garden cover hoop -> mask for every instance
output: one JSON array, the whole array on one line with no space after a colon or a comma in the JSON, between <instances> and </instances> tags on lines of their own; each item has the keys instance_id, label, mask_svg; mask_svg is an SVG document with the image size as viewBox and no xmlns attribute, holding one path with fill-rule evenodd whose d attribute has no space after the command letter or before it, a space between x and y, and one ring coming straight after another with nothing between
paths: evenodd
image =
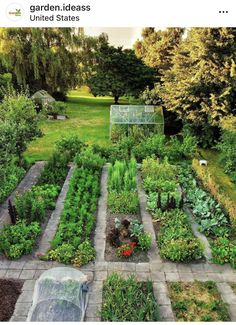
<instances>
[{"instance_id":1,"label":"garden cover hoop","mask_svg":"<svg viewBox=\"0 0 236 325\"><path fill-rule=\"evenodd\" d=\"M56 267L58 268L53 268L44 272L36 282L33 297L33 304L28 315L27 321L39 321L43 322L56 321L83 321L88 301L87 286L87 276L80 271L69 267Z\"/></svg>"}]
</instances>

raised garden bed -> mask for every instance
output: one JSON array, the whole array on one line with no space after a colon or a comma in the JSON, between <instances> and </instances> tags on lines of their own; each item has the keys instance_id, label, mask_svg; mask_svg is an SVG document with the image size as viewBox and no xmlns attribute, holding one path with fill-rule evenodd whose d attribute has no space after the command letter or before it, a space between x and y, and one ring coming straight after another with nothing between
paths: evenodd
<instances>
[{"instance_id":1,"label":"raised garden bed","mask_svg":"<svg viewBox=\"0 0 236 325\"><path fill-rule=\"evenodd\" d=\"M226 305L223 301L218 291L215 283L211 281L203 282L196 281L187 283L183 282L174 282L168 283L168 288L172 306L175 316L176 321L196 321L200 322L211 321L229 321L230 319L228 314Z\"/></svg>"},{"instance_id":2,"label":"raised garden bed","mask_svg":"<svg viewBox=\"0 0 236 325\"><path fill-rule=\"evenodd\" d=\"M230 263L234 269L236 266L236 232L230 221L229 217L225 210L211 194L204 188L202 183L196 178L190 166L184 166L179 167L179 181L185 193L185 197L186 205L190 207L196 221L199 225L199 230L207 236L210 243L213 262L220 264ZM214 190L214 184L212 183L212 187Z\"/></svg>"},{"instance_id":3,"label":"raised garden bed","mask_svg":"<svg viewBox=\"0 0 236 325\"><path fill-rule=\"evenodd\" d=\"M97 204L100 193L100 179L102 167L104 163L103 159L98 155L93 153L89 148L77 156L75 160L77 166L70 180L69 189L67 193L63 211L61 215L59 224L54 238L51 243L51 249L41 259L57 261L66 264L72 264L78 267L95 259L95 249L93 245L94 231L96 223Z\"/></svg>"},{"instance_id":4,"label":"raised garden bed","mask_svg":"<svg viewBox=\"0 0 236 325\"><path fill-rule=\"evenodd\" d=\"M10 279L0 279L0 321L3 322L9 321L14 312L15 305L20 294L21 294L21 290L23 285L23 281Z\"/></svg>"},{"instance_id":5,"label":"raised garden bed","mask_svg":"<svg viewBox=\"0 0 236 325\"><path fill-rule=\"evenodd\" d=\"M108 188L108 206L107 215L106 238L105 260L110 261L147 262L148 260L147 252L151 246L151 239L150 234L146 233L142 224L142 219L140 213L139 200L137 190L137 165L135 160L132 159L128 162L116 161L114 165L110 165L109 169Z\"/></svg>"},{"instance_id":6,"label":"raised garden bed","mask_svg":"<svg viewBox=\"0 0 236 325\"><path fill-rule=\"evenodd\" d=\"M103 299L101 311L101 317L102 321L117 322L125 321L128 322L135 321L139 322L146 321L158 321L159 317L157 303L154 296L153 291L153 287L151 282L137 282L134 276L130 276L127 280L123 279L120 275L113 273L107 279L104 283L103 290Z\"/></svg>"},{"instance_id":7,"label":"raised garden bed","mask_svg":"<svg viewBox=\"0 0 236 325\"><path fill-rule=\"evenodd\" d=\"M1 230L0 245L0 250L8 259L18 259L23 255L31 255L33 258L33 253L37 246L40 240L40 236L45 228L52 212L55 208L56 201L67 174L68 170L67 162L66 158L62 155L55 153L45 167L36 185L29 190L18 196L14 200L9 202L9 213L12 224L6 226Z\"/></svg>"},{"instance_id":8,"label":"raised garden bed","mask_svg":"<svg viewBox=\"0 0 236 325\"><path fill-rule=\"evenodd\" d=\"M187 216L183 211L183 196L178 187L176 176L176 168L168 163L168 161L159 162L159 161L153 158L146 158L142 164L142 174L143 186L147 194L147 207L152 215L154 228L157 236L158 246L160 250L160 254L162 258L176 262L189 262L195 260L200 261L203 256L203 247L200 241L196 239L193 233Z\"/></svg>"}]
</instances>

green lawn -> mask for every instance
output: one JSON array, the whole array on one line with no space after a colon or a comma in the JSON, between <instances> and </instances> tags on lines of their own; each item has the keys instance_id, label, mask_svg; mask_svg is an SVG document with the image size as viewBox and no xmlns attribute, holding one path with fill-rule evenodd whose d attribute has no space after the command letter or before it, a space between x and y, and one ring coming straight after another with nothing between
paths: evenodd
<instances>
[{"instance_id":1,"label":"green lawn","mask_svg":"<svg viewBox=\"0 0 236 325\"><path fill-rule=\"evenodd\" d=\"M30 161L41 160L47 160L50 156L55 148L56 141L63 137L67 137L71 135L78 135L83 140L89 143L107 144L109 141L109 111L110 105L114 103L112 97L93 97L88 91L86 87L82 87L80 90L68 92L68 107L67 114L70 118L65 121L47 120L43 121L40 126L43 132L44 136L32 142L29 146L24 156ZM125 104L125 99L121 99L120 102Z\"/></svg>"},{"instance_id":2,"label":"green lawn","mask_svg":"<svg viewBox=\"0 0 236 325\"><path fill-rule=\"evenodd\" d=\"M220 162L219 152L218 154L217 151L211 150L202 150L204 149L200 150L202 157L208 161L208 167L211 173L220 187L232 201L236 202L236 184L235 184L230 180L229 176L225 174L222 165Z\"/></svg>"}]
</instances>

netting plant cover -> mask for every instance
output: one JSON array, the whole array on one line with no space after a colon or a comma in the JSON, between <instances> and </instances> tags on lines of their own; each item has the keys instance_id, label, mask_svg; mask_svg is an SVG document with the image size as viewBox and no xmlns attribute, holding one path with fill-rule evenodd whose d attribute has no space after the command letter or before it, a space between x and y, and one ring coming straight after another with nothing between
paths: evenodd
<instances>
[{"instance_id":1,"label":"netting plant cover","mask_svg":"<svg viewBox=\"0 0 236 325\"><path fill-rule=\"evenodd\" d=\"M112 126L116 125L154 125L159 127L156 129L163 131L164 129L164 120L163 111L162 107L158 106L146 105L111 105L110 112L110 134L111 136Z\"/></svg>"},{"instance_id":2,"label":"netting plant cover","mask_svg":"<svg viewBox=\"0 0 236 325\"><path fill-rule=\"evenodd\" d=\"M85 313L88 301L88 293L87 276L80 271L69 267L56 267L58 268L53 268L44 272L36 282L33 297L33 303L28 316L27 321L34 322L67 321L67 322L74 321L79 322L84 320Z\"/></svg>"}]
</instances>

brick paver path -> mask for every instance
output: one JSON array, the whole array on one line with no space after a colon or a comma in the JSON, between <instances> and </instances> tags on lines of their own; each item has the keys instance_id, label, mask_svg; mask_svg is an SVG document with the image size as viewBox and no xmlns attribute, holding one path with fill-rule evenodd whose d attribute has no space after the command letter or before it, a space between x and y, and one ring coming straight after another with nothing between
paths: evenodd
<instances>
[{"instance_id":1,"label":"brick paver path","mask_svg":"<svg viewBox=\"0 0 236 325\"><path fill-rule=\"evenodd\" d=\"M146 196L140 185L140 174L138 177L138 192L140 200L141 210L141 214L145 230L150 232L152 237L152 247L149 253L149 263L109 262L104 261L107 197L107 196L107 165L103 169L101 180L101 195L98 205L98 209L97 224L95 234L95 242L97 253L97 257L94 263L88 264L80 269L87 275L90 282L89 302L86 313L86 321L100 321L99 313L102 302L102 292L103 282L109 274L115 271L126 277L133 273L135 273L139 281L145 281L149 279L153 282L154 294L159 305L160 314L163 321L174 321L174 317L166 285L167 281L180 281L191 282L195 280L204 281L212 280L216 282L220 293L223 299L228 305L229 313L232 321L236 321L236 297L229 285L231 282L236 283L236 271L232 269L229 265L222 266L209 263L196 263L184 264L167 262L163 262L160 257L156 245L155 233L153 228L151 216L146 210ZM17 302L11 321L25 321L27 317L32 301L35 282L45 270L53 267L62 266L59 262L44 262L36 259L32 260L22 260L14 262L6 260L0 261L0 278L7 278L24 279L25 281L22 292Z\"/></svg>"}]
</instances>

